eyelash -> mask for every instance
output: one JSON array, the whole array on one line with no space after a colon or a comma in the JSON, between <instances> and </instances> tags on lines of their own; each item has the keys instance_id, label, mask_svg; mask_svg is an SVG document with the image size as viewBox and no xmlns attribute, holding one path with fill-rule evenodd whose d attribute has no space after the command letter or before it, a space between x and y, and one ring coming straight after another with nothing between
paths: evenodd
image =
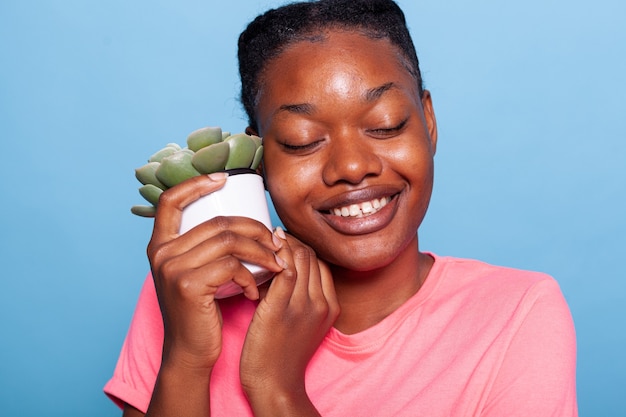
<instances>
[{"instance_id":1,"label":"eyelash","mask_svg":"<svg viewBox=\"0 0 626 417\"><path fill-rule=\"evenodd\" d=\"M303 145L293 145L286 143L282 143L281 146L286 150L292 152L305 151L314 148L321 141L317 141Z\"/></svg>"},{"instance_id":2,"label":"eyelash","mask_svg":"<svg viewBox=\"0 0 626 417\"><path fill-rule=\"evenodd\" d=\"M366 132L377 135L386 136L392 135L402 130L405 126L408 120L406 119L396 126L389 128L371 129ZM306 151L312 149L318 145L321 140L320 141L316 141L303 145L294 145L284 142L280 144L286 151L291 152L301 152Z\"/></svg>"},{"instance_id":3,"label":"eyelash","mask_svg":"<svg viewBox=\"0 0 626 417\"><path fill-rule=\"evenodd\" d=\"M396 126L390 128L386 128L374 129L368 130L369 133L385 135L388 135L393 134L402 130L405 126L408 120L406 119Z\"/></svg>"}]
</instances>

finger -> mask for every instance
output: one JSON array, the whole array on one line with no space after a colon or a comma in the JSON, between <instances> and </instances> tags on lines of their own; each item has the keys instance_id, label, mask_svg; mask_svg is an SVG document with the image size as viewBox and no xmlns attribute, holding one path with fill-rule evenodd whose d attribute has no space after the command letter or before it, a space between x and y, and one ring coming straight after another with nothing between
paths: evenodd
<instances>
[{"instance_id":1,"label":"finger","mask_svg":"<svg viewBox=\"0 0 626 417\"><path fill-rule=\"evenodd\" d=\"M317 257L313 254L311 257L309 264L309 270L308 291L312 299L325 299L325 295L322 286L321 279L321 273L319 265L317 261Z\"/></svg>"},{"instance_id":2,"label":"finger","mask_svg":"<svg viewBox=\"0 0 626 417\"><path fill-rule=\"evenodd\" d=\"M272 250L266 246L261 244L254 238L250 238L241 235L232 230L225 230L220 233L210 237L183 253L178 256L184 257L187 268L198 268L205 264L213 262L214 260L228 256L232 256L243 262L246 262L266 268L273 272L279 272L283 270L283 265Z\"/></svg>"},{"instance_id":3,"label":"finger","mask_svg":"<svg viewBox=\"0 0 626 417\"><path fill-rule=\"evenodd\" d=\"M196 246L200 245L208 239L217 235L222 235L231 233L242 236L257 242L266 248L272 251L277 251L280 247L281 243L264 224L256 220L247 217L227 216L217 216L197 226L179 237L177 244L180 251L187 251Z\"/></svg>"},{"instance_id":4,"label":"finger","mask_svg":"<svg viewBox=\"0 0 626 417\"><path fill-rule=\"evenodd\" d=\"M334 282L331 271L327 264L323 261L318 259L317 261L320 273L320 281L323 294L328 303L329 309L329 319L334 323L340 312L340 308L335 289Z\"/></svg>"},{"instance_id":5,"label":"finger","mask_svg":"<svg viewBox=\"0 0 626 417\"><path fill-rule=\"evenodd\" d=\"M295 305L309 304L317 317L323 318L322 327L326 328L331 326L337 318L339 311L339 307L334 289L334 285L330 271L326 264L318 260L316 255L311 248L305 246L301 248L302 256L308 255L308 261L301 264L301 268L305 268L307 264L309 269L305 272L299 268L297 281L292 300ZM297 264L298 263L298 256L294 255ZM307 279L303 279L305 275Z\"/></svg>"},{"instance_id":6,"label":"finger","mask_svg":"<svg viewBox=\"0 0 626 417\"><path fill-rule=\"evenodd\" d=\"M180 236L174 236L174 239L160 245L156 244L158 237L153 238L148 247L148 256L152 265L158 265L165 259L194 251L200 245L203 252L195 251L195 255L190 256L190 261L196 260L194 266L198 266L200 263L209 262L215 257L227 255L226 251L238 250L240 255L248 252L249 257L240 256L241 259L263 266L275 272L282 270L278 265L274 257L274 252L280 248L281 242L266 226L256 220L244 217L230 217L218 216L202 224ZM246 239L249 244L245 245L236 243L235 237ZM219 245L224 242L232 244L223 247ZM221 252L215 253L220 248Z\"/></svg>"},{"instance_id":7,"label":"finger","mask_svg":"<svg viewBox=\"0 0 626 417\"><path fill-rule=\"evenodd\" d=\"M276 253L279 262L281 262L284 269L276 274L267 293L267 300L272 303L276 303L283 307L288 306L296 281L297 275L290 245L286 238L284 231L279 226L274 233L281 240L281 247Z\"/></svg>"},{"instance_id":8,"label":"finger","mask_svg":"<svg viewBox=\"0 0 626 417\"><path fill-rule=\"evenodd\" d=\"M215 295L219 287L231 281L241 287L245 296L251 299L258 299L259 295L254 277L251 273L237 258L231 256L227 256L210 263L197 268L187 270L184 276L179 279L176 283L177 287L177 292L187 299L192 300L196 300L200 297L208 295ZM176 263L176 259L169 261L170 264ZM173 264L171 268L177 268Z\"/></svg>"},{"instance_id":9,"label":"finger","mask_svg":"<svg viewBox=\"0 0 626 417\"><path fill-rule=\"evenodd\" d=\"M227 175L224 173L216 173L209 175L202 175L194 177L179 184L163 192L160 197L155 218L155 223L151 243L158 246L177 237L179 233L180 221L183 209L187 206L201 197L209 194L223 187L225 183Z\"/></svg>"},{"instance_id":10,"label":"finger","mask_svg":"<svg viewBox=\"0 0 626 417\"><path fill-rule=\"evenodd\" d=\"M299 245L292 249L292 254L297 276L293 291L292 300L295 305L304 305L313 296L310 292L310 285L312 282L319 281L319 270L317 269L317 265L313 265L312 259L314 256L311 249L303 245Z\"/></svg>"}]
</instances>

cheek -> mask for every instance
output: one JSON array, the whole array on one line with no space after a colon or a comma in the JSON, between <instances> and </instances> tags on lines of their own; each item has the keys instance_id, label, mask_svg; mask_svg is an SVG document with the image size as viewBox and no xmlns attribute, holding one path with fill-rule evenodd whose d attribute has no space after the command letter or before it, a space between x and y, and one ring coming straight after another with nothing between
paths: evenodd
<instances>
[{"instance_id":1,"label":"cheek","mask_svg":"<svg viewBox=\"0 0 626 417\"><path fill-rule=\"evenodd\" d=\"M428 181L432 177L434 162L434 155L428 141L421 139L415 141L413 145L409 148L399 151L396 157L396 165L403 167L408 175L411 175L417 179L421 178Z\"/></svg>"},{"instance_id":2,"label":"cheek","mask_svg":"<svg viewBox=\"0 0 626 417\"><path fill-rule=\"evenodd\" d=\"M285 163L285 161L281 161L271 160L265 171L265 177L268 190L277 213L286 227L293 229L297 220L302 217L306 205L307 197L310 193L311 182L311 178L314 174L302 168L303 164L297 165Z\"/></svg>"}]
</instances>

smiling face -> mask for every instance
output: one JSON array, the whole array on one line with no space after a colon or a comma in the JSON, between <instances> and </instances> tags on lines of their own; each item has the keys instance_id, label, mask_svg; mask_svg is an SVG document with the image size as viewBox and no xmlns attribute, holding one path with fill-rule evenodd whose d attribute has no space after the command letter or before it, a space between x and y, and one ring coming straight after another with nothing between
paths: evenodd
<instances>
[{"instance_id":1,"label":"smiling face","mask_svg":"<svg viewBox=\"0 0 626 417\"><path fill-rule=\"evenodd\" d=\"M425 214L432 190L436 127L430 96L427 91L420 99L415 80L403 65L398 50L385 39L375 40L353 32L328 31L323 41L301 41L290 46L267 65L262 77L260 96L256 111L260 134L264 139L264 170L267 185L278 214L289 232L311 246L321 258L335 265L352 270L365 271L383 267L391 262L417 238L417 229Z\"/></svg>"}]
</instances>

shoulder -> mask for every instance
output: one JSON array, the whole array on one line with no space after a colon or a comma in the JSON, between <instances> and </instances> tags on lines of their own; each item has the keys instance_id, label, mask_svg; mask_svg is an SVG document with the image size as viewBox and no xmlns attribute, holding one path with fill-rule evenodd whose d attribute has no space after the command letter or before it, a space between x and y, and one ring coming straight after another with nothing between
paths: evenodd
<instances>
[{"instance_id":1,"label":"shoulder","mask_svg":"<svg viewBox=\"0 0 626 417\"><path fill-rule=\"evenodd\" d=\"M486 290L501 289L524 291L532 287L558 288L558 284L554 278L546 273L490 264L482 261L472 259L449 257L435 256L435 264L439 273L441 278L449 285L460 288L467 286L475 288L482 287Z\"/></svg>"},{"instance_id":2,"label":"shoulder","mask_svg":"<svg viewBox=\"0 0 626 417\"><path fill-rule=\"evenodd\" d=\"M490 311L495 315L501 315L506 312L521 314L546 303L560 306L567 311L566 304L557 281L550 275L542 272L532 271L494 265L477 260L451 257L441 257L435 255L435 265L432 269L436 276L437 286L436 297L442 300L452 300L463 305L467 308L475 307L482 314L486 314Z\"/></svg>"},{"instance_id":3,"label":"shoulder","mask_svg":"<svg viewBox=\"0 0 626 417\"><path fill-rule=\"evenodd\" d=\"M557 282L553 277L545 273L498 266L475 260L444 257L435 257L438 270L437 289L433 292L430 302L434 316L445 322L448 327L457 328L458 332L473 340L487 341L491 344L498 340L502 349L508 349L514 339L519 346L526 347L538 343L542 346L549 342L558 347L560 352L575 352L575 334L573 322L569 308Z\"/></svg>"}]
</instances>

